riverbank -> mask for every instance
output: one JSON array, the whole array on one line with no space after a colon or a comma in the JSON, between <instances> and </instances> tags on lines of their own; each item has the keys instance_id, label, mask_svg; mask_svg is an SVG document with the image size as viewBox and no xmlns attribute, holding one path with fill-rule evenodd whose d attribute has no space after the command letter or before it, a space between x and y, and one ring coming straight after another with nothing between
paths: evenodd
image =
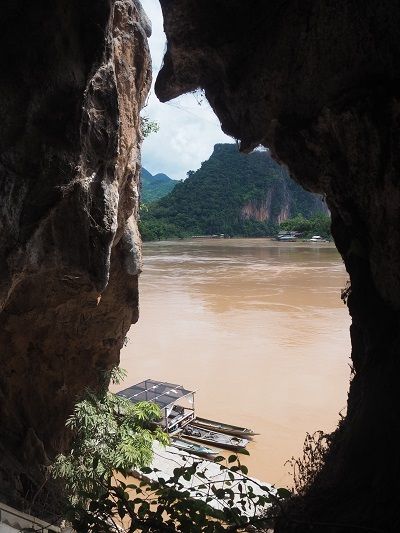
<instances>
[{"instance_id":1,"label":"riverbank","mask_svg":"<svg viewBox=\"0 0 400 533\"><path fill-rule=\"evenodd\" d=\"M274 237L234 237L214 238L210 236L194 236L192 237L182 238L178 239L174 238L161 240L147 241L144 242L144 246L149 246L157 244L161 245L170 243L178 245L181 243L193 243L204 242L212 244L215 243L216 247L221 242L245 242L247 246L253 243L261 243L259 242L269 243L272 247L274 245L295 247L301 245L308 245L316 247L320 246L338 251L334 242L325 240L316 242L309 239L298 239L294 241L282 241L278 240Z\"/></svg>"}]
</instances>

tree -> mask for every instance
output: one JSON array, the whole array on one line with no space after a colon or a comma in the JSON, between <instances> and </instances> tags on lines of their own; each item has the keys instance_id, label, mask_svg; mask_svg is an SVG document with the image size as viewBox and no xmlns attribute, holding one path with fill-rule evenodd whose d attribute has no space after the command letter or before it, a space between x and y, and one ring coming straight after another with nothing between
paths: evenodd
<instances>
[{"instance_id":1,"label":"tree","mask_svg":"<svg viewBox=\"0 0 400 533\"><path fill-rule=\"evenodd\" d=\"M326 238L330 238L331 236L330 230L331 220L328 215L322 213L318 213L308 219L304 218L301 214L282 222L279 226L280 230L289 231L294 231L302 233L305 237L309 237L313 235L319 235Z\"/></svg>"},{"instance_id":2,"label":"tree","mask_svg":"<svg viewBox=\"0 0 400 533\"><path fill-rule=\"evenodd\" d=\"M154 439L166 445L170 440L156 423L161 417L160 409L155 403L143 402L134 404L125 398L103 390L98 393L87 390L84 399L76 404L73 413L67 421L66 426L73 432L70 453L58 455L52 467L52 475L63 480L67 498L75 513L86 508L90 499L99 498L110 490L115 470L127 474L131 468L148 466L153 458L152 446ZM117 383L124 373L114 370L111 376L112 382Z\"/></svg>"},{"instance_id":3,"label":"tree","mask_svg":"<svg viewBox=\"0 0 400 533\"><path fill-rule=\"evenodd\" d=\"M311 226L310 220L305 219L301 214L294 217L286 220L282 222L279 226L281 230L290 231L296 231L302 233L307 233L312 231Z\"/></svg>"},{"instance_id":4,"label":"tree","mask_svg":"<svg viewBox=\"0 0 400 533\"><path fill-rule=\"evenodd\" d=\"M148 137L151 133L157 133L159 130L159 124L155 121L150 120L149 116L144 116L140 118L141 122L141 131L144 138Z\"/></svg>"}]
</instances>

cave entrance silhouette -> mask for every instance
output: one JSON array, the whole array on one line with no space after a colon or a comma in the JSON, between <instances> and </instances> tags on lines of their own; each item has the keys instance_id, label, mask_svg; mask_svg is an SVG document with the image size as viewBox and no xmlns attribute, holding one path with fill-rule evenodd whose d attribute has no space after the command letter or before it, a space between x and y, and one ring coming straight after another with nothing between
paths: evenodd
<instances>
[{"instance_id":1,"label":"cave entrance silhouette","mask_svg":"<svg viewBox=\"0 0 400 533\"><path fill-rule=\"evenodd\" d=\"M206 1L199 4L193 0L175 2L161 0L168 46L154 90L162 102L201 87L221 122L224 131L240 141L241 150L248 151L260 144L269 147L277 158L288 166L294 178L307 189L324 194L332 216L332 234L350 277L347 302L352 321L351 328L353 377L350 385L347 414L335 434L324 466L305 496L292 503L290 520L277 525L274 531L309 531L313 522L317 531L336 531L363 530L393 532L400 528L400 476L398 447L393 432L400 422L400 403L397 390L400 361L399 334L400 284L397 272L400 265L399 187L399 86L396 72L400 66L400 6L387 1L345 2L274 2Z\"/></svg>"}]
</instances>

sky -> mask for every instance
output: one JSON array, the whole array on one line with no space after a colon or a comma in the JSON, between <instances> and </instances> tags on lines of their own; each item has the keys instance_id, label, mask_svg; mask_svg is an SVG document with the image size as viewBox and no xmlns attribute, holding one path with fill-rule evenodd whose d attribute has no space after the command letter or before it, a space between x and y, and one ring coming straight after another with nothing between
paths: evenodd
<instances>
[{"instance_id":1,"label":"sky","mask_svg":"<svg viewBox=\"0 0 400 533\"><path fill-rule=\"evenodd\" d=\"M185 179L188 170L197 170L202 162L209 158L216 143L234 143L233 139L222 132L219 121L210 107L204 96L200 94L187 94L165 103L160 103L154 93L154 81L161 66L166 44L161 9L158 0L141 0L142 5L152 23L152 35L149 40L153 69L153 83L148 102L142 113L159 124L159 133L153 133L144 140L142 151L142 166L154 175L161 172L166 174L173 179Z\"/></svg>"}]
</instances>

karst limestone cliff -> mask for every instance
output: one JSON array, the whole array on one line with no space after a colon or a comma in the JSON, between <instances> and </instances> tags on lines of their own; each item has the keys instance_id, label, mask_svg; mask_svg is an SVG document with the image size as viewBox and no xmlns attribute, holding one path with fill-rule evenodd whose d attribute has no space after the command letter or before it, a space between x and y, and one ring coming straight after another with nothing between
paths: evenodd
<instances>
[{"instance_id":1,"label":"karst limestone cliff","mask_svg":"<svg viewBox=\"0 0 400 533\"><path fill-rule=\"evenodd\" d=\"M74 403L86 387L97 387L105 370L118 362L120 349L127 331L138 315L138 276L141 266L141 244L137 228L139 164L141 138L139 112L145 101L151 81L151 69L147 39L152 27L137 0L60 0L37 2L10 0L2 4L0 104L0 320L0 492L2 500L16 504L33 498L42 482L43 467L64 444L64 423Z\"/></svg>"},{"instance_id":2,"label":"karst limestone cliff","mask_svg":"<svg viewBox=\"0 0 400 533\"><path fill-rule=\"evenodd\" d=\"M162 101L201 87L221 122L223 130L239 140L243 150L249 150L261 143L270 148L277 159L285 163L295 179L307 189L325 195L332 217L332 233L350 276L351 290L347 303L352 319L351 331L353 376L349 392L347 414L335 435L325 466L307 492L283 518L275 532L308 531L340 531L368 530L394 532L400 529L400 476L398 444L393 432L400 426L400 401L398 391L400 364L400 99L399 82L400 62L400 3L387 0L296 1L186 0L161 0L168 43L163 66L156 83L156 92Z\"/></svg>"}]
</instances>

